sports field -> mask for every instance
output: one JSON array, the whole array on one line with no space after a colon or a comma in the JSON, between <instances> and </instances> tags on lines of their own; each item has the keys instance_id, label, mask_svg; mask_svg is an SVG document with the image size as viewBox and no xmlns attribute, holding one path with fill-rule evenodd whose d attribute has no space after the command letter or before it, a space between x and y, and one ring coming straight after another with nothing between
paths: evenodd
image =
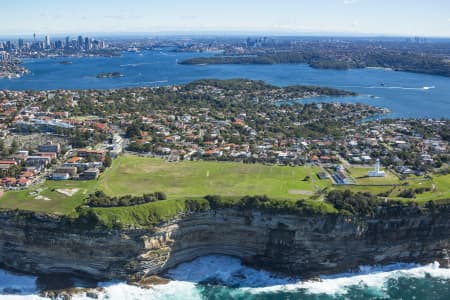
<instances>
[{"instance_id":1,"label":"sports field","mask_svg":"<svg viewBox=\"0 0 450 300\"><path fill-rule=\"evenodd\" d=\"M170 163L162 159L131 156L123 156L114 161L113 167L100 178L98 188L110 195L119 195L132 194L139 195L147 192L164 191L170 199L176 199L209 195L235 196L254 195L265 195L276 198L291 199L305 198L314 193L317 189L330 186L331 181L319 181L315 175L320 170L316 167L302 167L268 166L260 164L247 164L231 162L183 161ZM306 176L310 177L309 181L304 181Z\"/></svg>"}]
</instances>

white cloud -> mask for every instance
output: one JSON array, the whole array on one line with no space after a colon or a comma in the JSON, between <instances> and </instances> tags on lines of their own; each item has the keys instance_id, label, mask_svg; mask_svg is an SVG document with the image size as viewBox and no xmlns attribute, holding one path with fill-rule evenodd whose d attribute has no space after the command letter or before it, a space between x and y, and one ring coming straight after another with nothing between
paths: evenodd
<instances>
[{"instance_id":1,"label":"white cloud","mask_svg":"<svg viewBox=\"0 0 450 300\"><path fill-rule=\"evenodd\" d=\"M344 2L342 2L346 5L349 5L357 3L359 0L344 0Z\"/></svg>"}]
</instances>

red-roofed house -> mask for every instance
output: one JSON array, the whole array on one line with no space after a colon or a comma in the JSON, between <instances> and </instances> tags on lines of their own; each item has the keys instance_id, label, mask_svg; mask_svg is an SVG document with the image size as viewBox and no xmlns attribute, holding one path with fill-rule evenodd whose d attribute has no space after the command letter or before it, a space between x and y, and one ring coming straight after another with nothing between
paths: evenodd
<instances>
[{"instance_id":1,"label":"red-roofed house","mask_svg":"<svg viewBox=\"0 0 450 300\"><path fill-rule=\"evenodd\" d=\"M13 165L17 165L17 162L14 160L0 160L0 165L8 165L12 166Z\"/></svg>"}]
</instances>

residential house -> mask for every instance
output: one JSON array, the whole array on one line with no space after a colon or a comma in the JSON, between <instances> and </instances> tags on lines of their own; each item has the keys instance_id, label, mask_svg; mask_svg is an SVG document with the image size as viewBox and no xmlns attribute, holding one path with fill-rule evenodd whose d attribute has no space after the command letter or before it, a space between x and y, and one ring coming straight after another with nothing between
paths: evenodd
<instances>
[{"instance_id":1,"label":"residential house","mask_svg":"<svg viewBox=\"0 0 450 300\"><path fill-rule=\"evenodd\" d=\"M48 144L39 145L38 147L38 151L41 152L50 152L58 154L61 152L61 147L59 143L54 144L52 143L46 143Z\"/></svg>"}]
</instances>

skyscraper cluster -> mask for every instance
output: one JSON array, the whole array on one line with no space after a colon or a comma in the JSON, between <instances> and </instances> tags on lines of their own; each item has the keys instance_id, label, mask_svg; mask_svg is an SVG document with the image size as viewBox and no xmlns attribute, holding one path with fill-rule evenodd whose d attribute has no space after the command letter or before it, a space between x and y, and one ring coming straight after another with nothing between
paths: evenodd
<instances>
[{"instance_id":1,"label":"skyscraper cluster","mask_svg":"<svg viewBox=\"0 0 450 300\"><path fill-rule=\"evenodd\" d=\"M43 40L36 40L36 37L34 33L33 39L25 40L20 37L16 43L10 40L4 42L0 40L0 51L12 52L20 50L42 51L45 50L71 50L86 51L99 49L103 49L107 48L105 41L101 40L97 40L92 38L80 36L76 39L72 39L68 36L62 40L60 39L52 40L49 35L46 35Z\"/></svg>"}]
</instances>

